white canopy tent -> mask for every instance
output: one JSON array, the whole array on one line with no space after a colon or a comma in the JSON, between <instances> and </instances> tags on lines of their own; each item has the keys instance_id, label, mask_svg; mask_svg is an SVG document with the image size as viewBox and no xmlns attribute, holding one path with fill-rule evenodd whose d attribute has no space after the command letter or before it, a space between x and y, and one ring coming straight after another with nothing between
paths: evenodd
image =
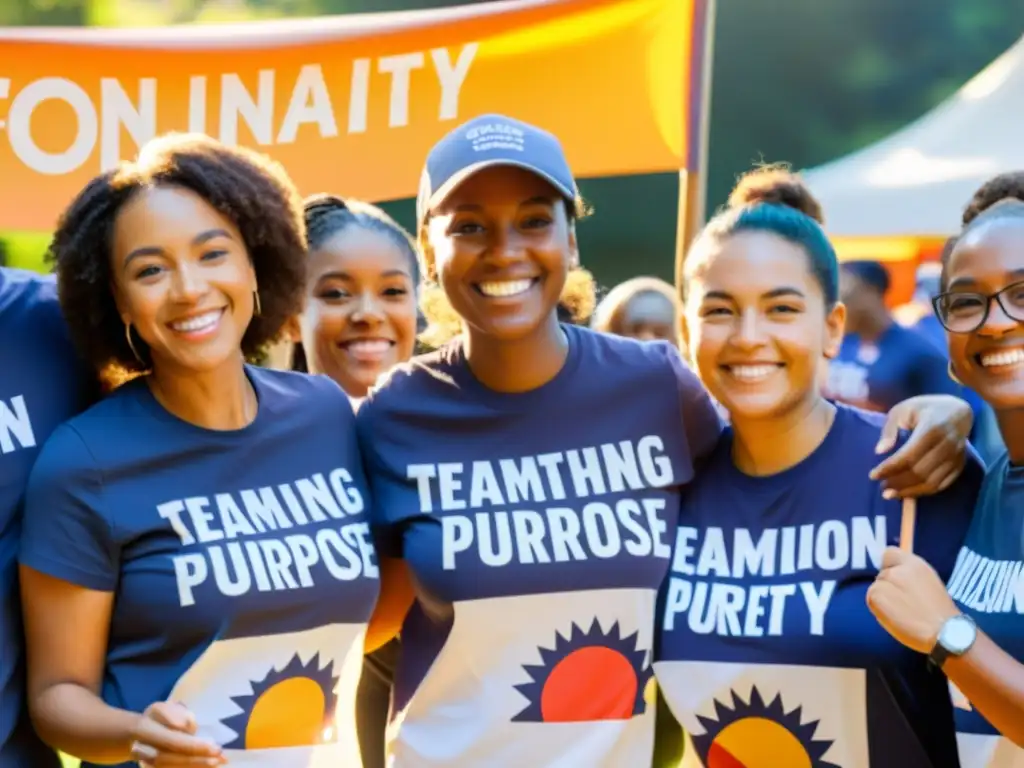
<instances>
[{"instance_id":1,"label":"white canopy tent","mask_svg":"<svg viewBox=\"0 0 1024 768\"><path fill-rule=\"evenodd\" d=\"M908 126L876 144L803 173L804 179L823 206L828 233L838 239L935 238L957 232L963 208L979 185L995 174L1024 167L1024 36L1016 44L941 105Z\"/></svg>"}]
</instances>

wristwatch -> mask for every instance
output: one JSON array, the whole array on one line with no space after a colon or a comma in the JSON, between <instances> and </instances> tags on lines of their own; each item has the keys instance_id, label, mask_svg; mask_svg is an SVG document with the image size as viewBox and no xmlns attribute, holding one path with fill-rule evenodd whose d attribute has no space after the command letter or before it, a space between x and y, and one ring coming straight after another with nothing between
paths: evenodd
<instances>
[{"instance_id":1,"label":"wristwatch","mask_svg":"<svg viewBox=\"0 0 1024 768\"><path fill-rule=\"evenodd\" d=\"M946 660L951 656L962 656L972 647L977 637L977 625L971 617L964 614L960 614L950 618L942 625L935 644L929 656L929 660L937 667L941 669Z\"/></svg>"}]
</instances>

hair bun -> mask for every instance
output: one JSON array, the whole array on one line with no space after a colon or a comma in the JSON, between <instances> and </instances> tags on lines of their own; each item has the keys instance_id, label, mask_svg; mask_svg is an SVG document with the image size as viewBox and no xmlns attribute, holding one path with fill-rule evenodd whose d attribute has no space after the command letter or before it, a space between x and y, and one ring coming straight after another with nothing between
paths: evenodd
<instances>
[{"instance_id":1,"label":"hair bun","mask_svg":"<svg viewBox=\"0 0 1024 768\"><path fill-rule=\"evenodd\" d=\"M1010 201L1024 201L1024 171L1015 171L998 174L982 184L974 194L965 209L962 216L962 224L966 226L987 210L998 204Z\"/></svg>"},{"instance_id":2,"label":"hair bun","mask_svg":"<svg viewBox=\"0 0 1024 768\"><path fill-rule=\"evenodd\" d=\"M306 214L320 209L327 210L347 210L350 208L343 199L329 194L320 193L308 196L303 202L303 209Z\"/></svg>"},{"instance_id":3,"label":"hair bun","mask_svg":"<svg viewBox=\"0 0 1024 768\"><path fill-rule=\"evenodd\" d=\"M800 178L783 165L771 165L753 169L741 176L729 197L727 206L735 208L760 204L773 204L785 206L797 210L815 220L820 224L824 223L821 206Z\"/></svg>"}]
</instances>

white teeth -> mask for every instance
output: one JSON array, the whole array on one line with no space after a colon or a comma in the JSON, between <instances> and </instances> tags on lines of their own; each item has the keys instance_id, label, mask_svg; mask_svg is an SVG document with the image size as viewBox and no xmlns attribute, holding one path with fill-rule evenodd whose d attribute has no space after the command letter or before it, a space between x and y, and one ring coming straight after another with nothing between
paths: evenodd
<instances>
[{"instance_id":1,"label":"white teeth","mask_svg":"<svg viewBox=\"0 0 1024 768\"><path fill-rule=\"evenodd\" d=\"M1018 365L1024 362L1024 348L1016 348L1014 349L981 355L980 360L983 367L994 367Z\"/></svg>"},{"instance_id":2,"label":"white teeth","mask_svg":"<svg viewBox=\"0 0 1024 768\"><path fill-rule=\"evenodd\" d=\"M766 378L777 370L777 366L769 365L735 365L730 367L729 370L732 376L744 382L755 382Z\"/></svg>"},{"instance_id":3,"label":"white teeth","mask_svg":"<svg viewBox=\"0 0 1024 768\"><path fill-rule=\"evenodd\" d=\"M491 297L505 297L514 296L529 290L533 283L532 279L524 280L502 281L485 282L478 284L479 290L485 295Z\"/></svg>"},{"instance_id":4,"label":"white teeth","mask_svg":"<svg viewBox=\"0 0 1024 768\"><path fill-rule=\"evenodd\" d=\"M383 353L391 347L391 343L387 340L371 339L352 341L347 345L349 350L358 353L365 353L376 354Z\"/></svg>"},{"instance_id":5,"label":"white teeth","mask_svg":"<svg viewBox=\"0 0 1024 768\"><path fill-rule=\"evenodd\" d=\"M217 310L180 321L175 322L171 324L172 329L176 331L190 333L205 330L215 325L219 319L221 314L221 310Z\"/></svg>"}]
</instances>

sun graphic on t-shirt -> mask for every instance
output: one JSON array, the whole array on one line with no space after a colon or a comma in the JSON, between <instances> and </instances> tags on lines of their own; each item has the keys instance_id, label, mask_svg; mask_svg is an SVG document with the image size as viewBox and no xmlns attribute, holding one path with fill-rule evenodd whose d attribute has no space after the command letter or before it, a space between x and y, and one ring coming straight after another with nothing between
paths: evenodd
<instances>
[{"instance_id":1,"label":"sun graphic on t-shirt","mask_svg":"<svg viewBox=\"0 0 1024 768\"><path fill-rule=\"evenodd\" d=\"M272 669L262 680L251 682L252 693L231 697L243 711L221 721L238 735L224 747L234 749L265 749L316 745L336 740L333 723L337 700L334 690L338 680L333 673L333 661L320 670L319 654L315 654L305 665L297 655L280 671Z\"/></svg>"},{"instance_id":2,"label":"sun graphic on t-shirt","mask_svg":"<svg viewBox=\"0 0 1024 768\"><path fill-rule=\"evenodd\" d=\"M749 704L742 703L735 691L731 691L733 708L715 700L715 719L698 716L698 720L705 729L705 735L690 737L706 768L776 768L781 765L787 768L840 768L822 759L833 742L813 740L818 721L801 724L801 706L786 714L780 694L766 706L757 687L752 687Z\"/></svg>"},{"instance_id":3,"label":"sun graphic on t-shirt","mask_svg":"<svg viewBox=\"0 0 1024 768\"><path fill-rule=\"evenodd\" d=\"M514 686L530 703L514 717L512 721L529 722L576 722L606 720L626 720L645 711L645 685L653 674L646 662L648 651L637 648L638 632L622 638L617 622L605 634L596 619L586 633L574 624L568 639L557 633L554 648L538 648L542 661L539 665L524 665L523 669L531 676L532 681Z\"/></svg>"}]
</instances>

